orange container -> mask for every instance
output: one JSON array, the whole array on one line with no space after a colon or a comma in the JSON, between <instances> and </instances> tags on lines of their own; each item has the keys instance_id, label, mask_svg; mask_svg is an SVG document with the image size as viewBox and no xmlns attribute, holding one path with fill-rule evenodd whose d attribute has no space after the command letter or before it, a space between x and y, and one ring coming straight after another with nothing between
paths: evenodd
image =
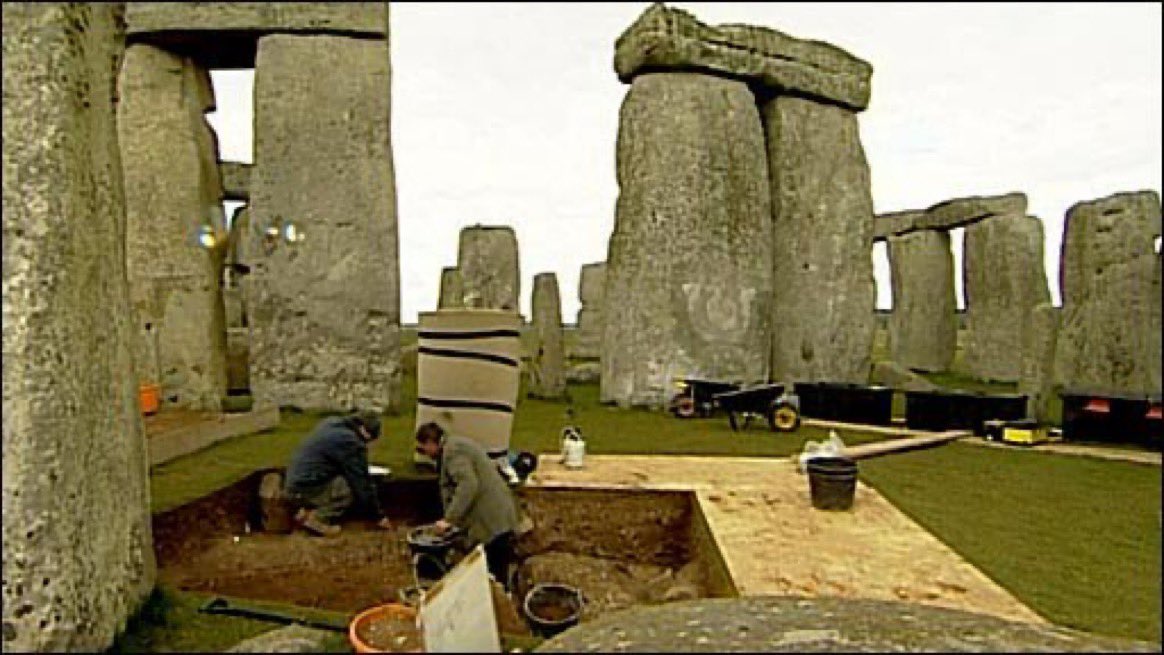
<instances>
[{"instance_id":1,"label":"orange container","mask_svg":"<svg viewBox=\"0 0 1164 655\"><path fill-rule=\"evenodd\" d=\"M139 399L142 415L154 415L158 410L159 405L160 389L158 385L154 384L145 384L139 386Z\"/></svg>"},{"instance_id":2,"label":"orange container","mask_svg":"<svg viewBox=\"0 0 1164 655\"><path fill-rule=\"evenodd\" d=\"M378 620L387 619L403 620L414 625L417 617L416 610L403 604L390 603L367 609L356 616L349 624L349 640L357 653L423 652L422 636L418 630L410 641L412 648L382 650L365 642L359 633L368 625Z\"/></svg>"}]
</instances>

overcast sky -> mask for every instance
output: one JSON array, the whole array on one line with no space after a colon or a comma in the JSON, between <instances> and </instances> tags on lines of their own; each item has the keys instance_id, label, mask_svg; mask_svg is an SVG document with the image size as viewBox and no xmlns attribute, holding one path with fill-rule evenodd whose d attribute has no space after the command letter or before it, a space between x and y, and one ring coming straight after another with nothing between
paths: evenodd
<instances>
[{"instance_id":1,"label":"overcast sky","mask_svg":"<svg viewBox=\"0 0 1164 655\"><path fill-rule=\"evenodd\" d=\"M710 24L740 22L772 27L796 37L828 41L873 64L871 103L859 119L877 213L920 208L955 197L1025 191L1033 214L1043 219L1047 233L1046 262L1053 295L1058 303L1058 255L1064 214L1071 204L1127 190L1161 189L1161 4L669 3ZM436 306L441 267L455 265L459 229L476 223L513 226L519 239L523 312L528 318L533 275L548 270L557 273L566 323L576 320L579 267L605 258L617 194L615 154L619 106L627 90L613 72L614 41L650 3L391 4L392 126L399 222L402 318L407 323ZM224 160L251 161L251 72L214 72L218 111L211 115ZM875 256L879 307L889 306L888 272L883 251ZM955 262L960 272L960 239L955 235Z\"/></svg>"}]
</instances>

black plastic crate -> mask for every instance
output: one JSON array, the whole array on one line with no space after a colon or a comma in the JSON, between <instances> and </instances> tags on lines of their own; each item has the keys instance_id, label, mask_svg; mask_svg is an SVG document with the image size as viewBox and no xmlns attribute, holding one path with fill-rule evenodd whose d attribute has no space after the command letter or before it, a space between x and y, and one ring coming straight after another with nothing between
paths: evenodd
<instances>
[{"instance_id":1,"label":"black plastic crate","mask_svg":"<svg viewBox=\"0 0 1164 655\"><path fill-rule=\"evenodd\" d=\"M944 431L957 429L966 430L979 429L979 410L978 395L954 390L940 391L906 391L906 426L911 429L933 431Z\"/></svg>"},{"instance_id":2,"label":"black plastic crate","mask_svg":"<svg viewBox=\"0 0 1164 655\"><path fill-rule=\"evenodd\" d=\"M1159 448L1162 439L1159 395L1129 394L1083 390L1065 390L1060 393L1063 403L1063 439L1071 441L1082 441L1141 444Z\"/></svg>"}]
</instances>

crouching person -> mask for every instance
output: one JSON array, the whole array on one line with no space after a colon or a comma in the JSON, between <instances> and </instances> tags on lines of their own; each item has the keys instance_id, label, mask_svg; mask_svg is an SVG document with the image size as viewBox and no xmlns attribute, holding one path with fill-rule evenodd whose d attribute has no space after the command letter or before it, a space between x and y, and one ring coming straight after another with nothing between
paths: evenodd
<instances>
[{"instance_id":1,"label":"crouching person","mask_svg":"<svg viewBox=\"0 0 1164 655\"><path fill-rule=\"evenodd\" d=\"M379 527L386 529L391 527L380 506L375 486L370 474L367 453L368 444L380 436L380 422L378 416L370 412L361 412L347 416L323 419L298 447L287 469L284 490L287 497L300 508L295 517L297 522L309 531L322 536L330 536L340 533L339 519L350 509L361 510L379 523Z\"/></svg>"},{"instance_id":2,"label":"crouching person","mask_svg":"<svg viewBox=\"0 0 1164 655\"><path fill-rule=\"evenodd\" d=\"M508 590L510 565L513 559L514 533L518 525L517 509L510 490L498 472L496 465L478 443L466 438L448 434L438 425L430 422L420 426L416 434L417 450L438 463L440 493L445 515L434 525L438 533L443 533L455 527L464 531L471 543L483 543L489 571L493 578Z\"/></svg>"}]
</instances>

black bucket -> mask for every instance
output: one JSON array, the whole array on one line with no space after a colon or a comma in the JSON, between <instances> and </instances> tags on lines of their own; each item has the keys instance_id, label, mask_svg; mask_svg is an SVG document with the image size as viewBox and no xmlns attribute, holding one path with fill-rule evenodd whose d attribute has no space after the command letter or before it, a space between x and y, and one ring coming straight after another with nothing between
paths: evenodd
<instances>
[{"instance_id":1,"label":"black bucket","mask_svg":"<svg viewBox=\"0 0 1164 655\"><path fill-rule=\"evenodd\" d=\"M854 498L858 472L856 462L850 459L841 457L820 457L807 460L807 466L813 508L823 510L849 510L852 506Z\"/></svg>"},{"instance_id":2,"label":"black bucket","mask_svg":"<svg viewBox=\"0 0 1164 655\"><path fill-rule=\"evenodd\" d=\"M578 589L570 586L557 584L538 584L528 592L522 605L522 610L532 629L539 635L548 639L577 624L580 618L583 602L582 594Z\"/></svg>"}]
</instances>

